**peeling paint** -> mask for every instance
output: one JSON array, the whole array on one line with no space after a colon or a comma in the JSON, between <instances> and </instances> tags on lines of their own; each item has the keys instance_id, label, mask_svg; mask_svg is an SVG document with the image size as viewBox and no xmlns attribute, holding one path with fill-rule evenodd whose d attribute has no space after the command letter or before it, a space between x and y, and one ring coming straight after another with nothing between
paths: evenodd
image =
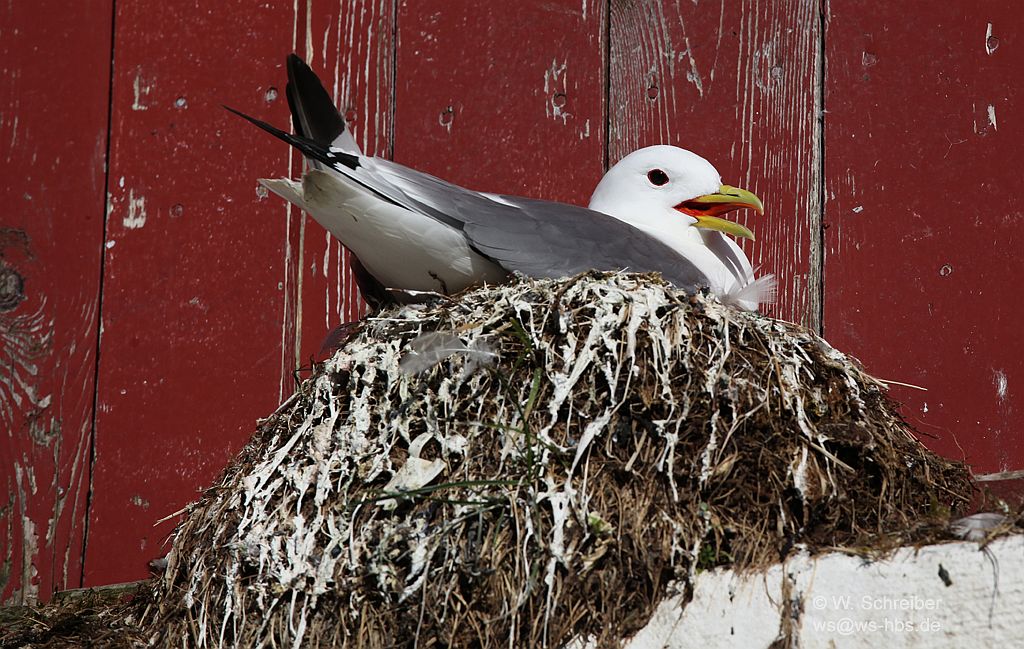
<instances>
[{"instance_id":1,"label":"peeling paint","mask_svg":"<svg viewBox=\"0 0 1024 649\"><path fill-rule=\"evenodd\" d=\"M38 602L39 585L38 580L38 570L34 560L39 554L39 536L36 530L35 522L26 515L21 517L23 538L22 555L23 562L22 569L22 601L31 604Z\"/></svg>"},{"instance_id":2,"label":"peeling paint","mask_svg":"<svg viewBox=\"0 0 1024 649\"><path fill-rule=\"evenodd\" d=\"M684 37L684 42L686 46L686 50L684 53L687 57L689 65L689 69L686 73L687 80L694 85L697 89L700 97L703 97L703 85L701 76L697 68L688 37Z\"/></svg>"},{"instance_id":3,"label":"peeling paint","mask_svg":"<svg viewBox=\"0 0 1024 649\"><path fill-rule=\"evenodd\" d=\"M141 75L141 69L137 68L133 83L134 98L131 109L135 111L140 111L147 110L149 107L142 103L144 96L148 95L150 88L149 86L144 84Z\"/></svg>"},{"instance_id":4,"label":"peeling paint","mask_svg":"<svg viewBox=\"0 0 1024 649\"><path fill-rule=\"evenodd\" d=\"M128 229L141 229L146 224L147 216L145 205L145 196L140 196L136 197L133 190L129 190L128 211L122 222L124 227Z\"/></svg>"},{"instance_id":5,"label":"peeling paint","mask_svg":"<svg viewBox=\"0 0 1024 649\"><path fill-rule=\"evenodd\" d=\"M22 543L20 556L21 590L20 594L15 594L14 600L23 604L32 605L38 601L38 570L35 562L39 554L39 536L37 532L35 523L27 512L28 499L24 485L26 474L32 467L30 463L27 470L16 460L13 465L15 474L15 482L17 494L11 493L12 499L16 499L18 503L18 512L21 525L21 539ZM23 461L28 462L27 458L23 455Z\"/></svg>"},{"instance_id":6,"label":"peeling paint","mask_svg":"<svg viewBox=\"0 0 1024 649\"><path fill-rule=\"evenodd\" d=\"M439 114L439 124L446 129L448 133L451 133L453 121L454 121L454 110L453 106L449 105Z\"/></svg>"},{"instance_id":7,"label":"peeling paint","mask_svg":"<svg viewBox=\"0 0 1024 649\"><path fill-rule=\"evenodd\" d=\"M995 109L994 105L989 104L987 108L988 121L994 130L998 130Z\"/></svg>"},{"instance_id":8,"label":"peeling paint","mask_svg":"<svg viewBox=\"0 0 1024 649\"><path fill-rule=\"evenodd\" d=\"M47 316L47 302L44 295L32 311L19 313L5 320L0 331L0 351L5 357L4 370L0 375L0 425L10 430L15 430L17 421L30 419L49 406L52 398L50 394L40 395L40 372L39 361L50 349L53 343L54 323L52 318ZM33 440L45 445L48 439Z\"/></svg>"},{"instance_id":9,"label":"peeling paint","mask_svg":"<svg viewBox=\"0 0 1024 649\"><path fill-rule=\"evenodd\" d=\"M544 71L544 91L546 99L545 113L547 117L567 123L568 118L573 115L565 109L568 97L567 90L567 60L560 64L553 58L550 68Z\"/></svg>"},{"instance_id":10,"label":"peeling paint","mask_svg":"<svg viewBox=\"0 0 1024 649\"><path fill-rule=\"evenodd\" d=\"M985 48L987 55L991 56L999 47L999 38L993 35L993 26L990 21L987 25L985 39Z\"/></svg>"},{"instance_id":11,"label":"peeling paint","mask_svg":"<svg viewBox=\"0 0 1024 649\"><path fill-rule=\"evenodd\" d=\"M1007 376L1003 370L995 370L993 373L993 381L996 387L998 399L1000 403L1004 402L1007 396L1008 384Z\"/></svg>"}]
</instances>

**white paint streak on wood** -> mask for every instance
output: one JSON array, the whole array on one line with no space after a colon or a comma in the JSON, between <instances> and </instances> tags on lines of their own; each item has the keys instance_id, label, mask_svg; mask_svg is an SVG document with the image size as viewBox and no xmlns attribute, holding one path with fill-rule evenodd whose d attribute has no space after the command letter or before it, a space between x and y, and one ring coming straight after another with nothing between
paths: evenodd
<instances>
[{"instance_id":1,"label":"white paint streak on wood","mask_svg":"<svg viewBox=\"0 0 1024 649\"><path fill-rule=\"evenodd\" d=\"M135 196L133 189L129 189L128 210L122 221L123 226L127 229L140 229L145 226L147 220L146 201L144 196Z\"/></svg>"},{"instance_id":2,"label":"white paint streak on wood","mask_svg":"<svg viewBox=\"0 0 1024 649\"><path fill-rule=\"evenodd\" d=\"M321 58L325 63L328 59L327 57L328 49L327 51L328 45L329 35L331 26L328 24L324 29L322 39L322 43Z\"/></svg>"},{"instance_id":3,"label":"white paint streak on wood","mask_svg":"<svg viewBox=\"0 0 1024 649\"><path fill-rule=\"evenodd\" d=\"M590 122L589 118L585 120L584 127L580 132L579 138L582 140L590 137Z\"/></svg>"},{"instance_id":4,"label":"white paint streak on wood","mask_svg":"<svg viewBox=\"0 0 1024 649\"><path fill-rule=\"evenodd\" d=\"M43 378L40 374L39 364L51 349L54 338L53 319L47 315L47 301L44 296L30 311L23 305L18 309L25 312L0 315L0 348L4 361L0 367L0 424L8 431L16 430L16 421L33 421L52 403L51 393L40 394ZM48 435L40 433L31 435L35 443L44 445L49 441Z\"/></svg>"},{"instance_id":5,"label":"white paint streak on wood","mask_svg":"<svg viewBox=\"0 0 1024 649\"><path fill-rule=\"evenodd\" d=\"M686 75L687 81L693 84L698 91L700 97L704 96L703 82L694 57L692 53L692 49L682 13L678 12L678 19L685 47L685 51L679 55L679 57L686 56L689 66Z\"/></svg>"},{"instance_id":6,"label":"white paint streak on wood","mask_svg":"<svg viewBox=\"0 0 1024 649\"><path fill-rule=\"evenodd\" d=\"M303 366L301 359L304 307L303 303L304 289L304 264L307 215L303 212L299 214L298 244L296 264L296 292L298 300L294 313L294 350L292 369Z\"/></svg>"},{"instance_id":7,"label":"white paint streak on wood","mask_svg":"<svg viewBox=\"0 0 1024 649\"><path fill-rule=\"evenodd\" d=\"M363 88L364 104L363 119L367 122L372 114L376 125L380 125L379 105L375 102L371 107L371 97L378 98L377 93L371 90L373 81L381 81L371 78L371 57L369 52L374 36L374 21L369 21L366 27L366 40L361 55L364 59L363 68ZM365 20L367 6L363 5L360 12L360 19ZM364 129L363 140L368 143L369 135ZM357 49L356 57L360 55Z\"/></svg>"},{"instance_id":8,"label":"white paint streak on wood","mask_svg":"<svg viewBox=\"0 0 1024 649\"><path fill-rule=\"evenodd\" d=\"M282 295L282 307L279 386L279 402L285 398L286 391L290 392L291 383L296 360L296 356L288 344L290 336L298 337L300 333L294 327L294 314L296 309L301 307L301 297L294 299L290 290L292 275L296 272L293 261L291 203L284 201L285 238L283 276L280 284ZM293 0L292 51L297 51L298 37L298 0ZM297 154L289 147L287 161L287 177L294 177L294 161Z\"/></svg>"},{"instance_id":9,"label":"white paint streak on wood","mask_svg":"<svg viewBox=\"0 0 1024 649\"><path fill-rule=\"evenodd\" d=\"M814 82L812 114L809 123L803 120L802 125L811 132L811 143L808 180L809 194L805 205L807 217L805 221L807 236L811 239L809 247L808 282L804 295L803 324L823 335L824 285L825 251L823 241L827 196L824 190L826 179L824 173L824 130L825 108L824 86L827 75L825 67L824 36L820 22L811 22L817 26L809 31L809 45L814 51L814 63L813 76ZM829 18L829 3L825 0L824 5L825 31ZM808 20L813 21L817 17L815 11L811 11ZM793 244L799 248L801 244Z\"/></svg>"},{"instance_id":10,"label":"white paint streak on wood","mask_svg":"<svg viewBox=\"0 0 1024 649\"><path fill-rule=\"evenodd\" d=\"M23 561L21 574L22 582L22 588L21 597L23 602L31 604L38 602L39 586L37 582L38 570L34 560L39 556L39 536L36 530L35 522L29 516L22 516L22 553Z\"/></svg>"},{"instance_id":11,"label":"white paint streak on wood","mask_svg":"<svg viewBox=\"0 0 1024 649\"><path fill-rule=\"evenodd\" d=\"M313 0L307 0L306 4L305 45L305 59L308 64L314 65L314 51L312 22L313 12Z\"/></svg>"},{"instance_id":12,"label":"white paint streak on wood","mask_svg":"<svg viewBox=\"0 0 1024 649\"><path fill-rule=\"evenodd\" d=\"M613 4L611 8L611 69L609 143L609 162L613 164L632 151L645 145L672 142L675 128L680 121L677 112L686 101L678 102L676 97L675 70L676 55L669 23L666 18L664 8L660 2L645 1L630 5Z\"/></svg>"},{"instance_id":13,"label":"white paint streak on wood","mask_svg":"<svg viewBox=\"0 0 1024 649\"><path fill-rule=\"evenodd\" d=\"M1003 370L995 370L993 374L993 381L996 387L998 399L1001 405L1005 400L1007 396L1008 384L1007 376Z\"/></svg>"},{"instance_id":14,"label":"white paint streak on wood","mask_svg":"<svg viewBox=\"0 0 1024 649\"><path fill-rule=\"evenodd\" d=\"M143 82L141 68L137 68L134 78L133 83L134 98L131 108L135 111L140 111L147 110L148 106L143 103L144 98L150 92L150 87Z\"/></svg>"},{"instance_id":15,"label":"white paint streak on wood","mask_svg":"<svg viewBox=\"0 0 1024 649\"><path fill-rule=\"evenodd\" d=\"M993 130L998 130L996 118L996 114L994 105L989 104L987 108L987 116L989 125L992 126Z\"/></svg>"},{"instance_id":16,"label":"white paint streak on wood","mask_svg":"<svg viewBox=\"0 0 1024 649\"><path fill-rule=\"evenodd\" d=\"M297 255L295 262L296 294L297 298L295 308L293 312L294 324L294 343L289 374L291 370L302 366L303 320L305 310L303 304L305 276L305 258L306 226L309 219L305 213L300 213L299 220ZM322 67L323 62L315 62L314 57L314 35L312 26L313 14L313 0L306 0L304 39L305 61L313 68Z\"/></svg>"},{"instance_id":17,"label":"white paint streak on wood","mask_svg":"<svg viewBox=\"0 0 1024 649\"><path fill-rule=\"evenodd\" d=\"M322 262L322 271L324 279L331 279L331 252L333 236L326 230L323 233L325 242L324 251ZM323 288L326 308L324 310L324 320L325 331L329 331L332 325L331 298L331 281L325 281Z\"/></svg>"},{"instance_id":18,"label":"white paint streak on wood","mask_svg":"<svg viewBox=\"0 0 1024 649\"><path fill-rule=\"evenodd\" d=\"M686 48L685 55L687 56L689 64L689 69L686 74L687 80L691 82L697 89L701 98L704 95L703 84L701 76L697 68L696 62L692 54L690 42L688 37L684 37L684 41Z\"/></svg>"},{"instance_id":19,"label":"white paint streak on wood","mask_svg":"<svg viewBox=\"0 0 1024 649\"><path fill-rule=\"evenodd\" d=\"M339 94L340 84L339 80L341 59L340 55L334 58L334 65L331 89L332 97L336 106L340 105L340 99ZM345 41L342 41L342 28L344 12L340 5L335 26L335 40L339 50Z\"/></svg>"},{"instance_id":20,"label":"white paint streak on wood","mask_svg":"<svg viewBox=\"0 0 1024 649\"><path fill-rule=\"evenodd\" d=\"M739 164L743 170L743 186L768 197L768 220L742 212L736 219L760 233L761 244L755 247L742 242L755 267L770 267L780 278L780 300L774 311L784 318L795 320L815 330L819 329L821 251L816 249L824 197L820 194L820 157L821 131L818 119L823 103L818 80L822 54L819 47L818 3L805 0L790 0L780 3L746 2L740 25L738 67L736 94L740 108Z\"/></svg>"},{"instance_id":21,"label":"white paint streak on wood","mask_svg":"<svg viewBox=\"0 0 1024 649\"><path fill-rule=\"evenodd\" d=\"M567 99L568 87L567 60L563 60L560 64L556 59L552 59L551 66L544 71L545 114L549 119L561 120L564 125L572 115L569 111L563 110Z\"/></svg>"},{"instance_id":22,"label":"white paint streak on wood","mask_svg":"<svg viewBox=\"0 0 1024 649\"><path fill-rule=\"evenodd\" d=\"M354 282L347 281L349 270L347 255L342 245L338 244L335 248L335 257L334 262L335 274L333 278L333 282L336 298L335 302L336 306L336 312L342 313L346 306L359 302L360 298L357 291L349 290L354 286ZM329 308L327 313L331 313Z\"/></svg>"},{"instance_id":23,"label":"white paint streak on wood","mask_svg":"<svg viewBox=\"0 0 1024 649\"><path fill-rule=\"evenodd\" d=\"M21 535L21 544L19 561L21 590L12 594L11 601L21 604L32 605L38 601L39 584L37 582L38 569L35 563L39 555L39 540L35 522L28 513L29 498L26 489L26 472L32 468L32 461L24 454L21 462L14 461L15 479L15 493L8 494L12 500L16 500L17 513ZM7 564L11 566L13 548L7 547Z\"/></svg>"},{"instance_id":24,"label":"white paint streak on wood","mask_svg":"<svg viewBox=\"0 0 1024 649\"><path fill-rule=\"evenodd\" d=\"M54 558L63 556L63 562L58 560L54 566L53 583L46 588L64 588L76 582L80 575L70 575L71 556L81 553L82 539L78 534L59 535L58 526L64 521L70 521L73 529L83 520L90 478L89 467L93 397L91 388L95 363L95 338L98 319L98 296L81 295L76 298L79 303L76 325L84 344L79 347L72 341L67 348L58 352L65 361L58 364L61 374L58 378L59 385L64 386L49 422L56 466L49 491L54 495L52 512L47 522L46 549ZM71 429L72 422L78 422L77 429Z\"/></svg>"}]
</instances>

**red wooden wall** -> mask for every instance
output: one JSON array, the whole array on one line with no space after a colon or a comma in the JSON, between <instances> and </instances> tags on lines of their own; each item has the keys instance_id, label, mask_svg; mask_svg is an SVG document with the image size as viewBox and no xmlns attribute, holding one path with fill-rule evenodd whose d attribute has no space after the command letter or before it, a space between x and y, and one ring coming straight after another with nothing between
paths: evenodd
<instances>
[{"instance_id":1,"label":"red wooden wall","mask_svg":"<svg viewBox=\"0 0 1024 649\"><path fill-rule=\"evenodd\" d=\"M70 3L55 0L0 4L0 355L0 575L1 601L29 601L81 581L84 539L89 500L104 221L105 164L108 136L111 27L109 1Z\"/></svg>"},{"instance_id":2,"label":"red wooden wall","mask_svg":"<svg viewBox=\"0 0 1024 649\"><path fill-rule=\"evenodd\" d=\"M303 215L256 191L256 177L296 174L302 163L288 149L221 110L225 103L286 126L283 55L296 50L323 76L365 149L475 188L584 203L607 165L637 147L665 142L693 149L715 162L726 181L756 190L768 206L765 217L743 216L760 237L747 251L762 270L780 275L781 297L768 313L810 325L882 378L927 387L926 393L894 385L893 392L934 450L970 461L979 474L1024 469L1024 416L1017 393L1024 376L1024 347L1016 323L1024 312L1013 292L1024 280L1024 266L1014 258L1024 213L1015 196L1024 190L1024 42L1018 37L1024 10L1016 0L877 3L864 0L538 1L487 4L445 0L320 0L261 4L232 0L203 4L149 0L37 1L0 7L0 339L4 356L0 369L0 482L0 585L5 602L46 598L56 589L145 577L147 561L161 555L174 520L156 523L192 501L293 385L293 371L311 358L329 327L362 313L340 246Z\"/></svg>"}]
</instances>

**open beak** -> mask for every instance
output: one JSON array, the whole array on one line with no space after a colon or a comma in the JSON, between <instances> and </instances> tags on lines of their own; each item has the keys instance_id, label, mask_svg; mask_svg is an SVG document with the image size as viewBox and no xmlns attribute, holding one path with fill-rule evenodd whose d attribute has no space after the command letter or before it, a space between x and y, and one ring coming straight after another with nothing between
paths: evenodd
<instances>
[{"instance_id":1,"label":"open beak","mask_svg":"<svg viewBox=\"0 0 1024 649\"><path fill-rule=\"evenodd\" d=\"M686 201L673 208L696 219L695 227L714 230L753 240L755 235L747 228L737 223L719 217L719 215L739 209L753 209L763 214L764 210L762 203L756 195L746 190L726 185L722 185L717 192Z\"/></svg>"}]
</instances>

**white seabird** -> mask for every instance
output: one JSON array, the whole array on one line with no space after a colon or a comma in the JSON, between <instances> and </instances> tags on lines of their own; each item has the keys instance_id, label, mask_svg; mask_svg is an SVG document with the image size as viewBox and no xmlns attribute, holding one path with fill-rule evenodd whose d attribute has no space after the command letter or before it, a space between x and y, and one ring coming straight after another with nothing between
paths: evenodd
<instances>
[{"instance_id":1,"label":"white seabird","mask_svg":"<svg viewBox=\"0 0 1024 649\"><path fill-rule=\"evenodd\" d=\"M747 229L718 215L741 207L763 211L760 200L750 192L721 184L719 173L703 157L673 146L647 147L625 157L606 174L594 192L589 209L561 203L472 191L385 159L363 155L319 79L298 56L289 55L287 94L296 132L295 136L232 109L228 109L300 150L311 165L300 181L273 178L259 181L271 191L306 211L352 252L354 274L365 298L375 307L395 299L392 290L455 293L475 284L503 282L512 271L535 277L562 277L592 269L658 273L680 288L692 292L705 287L739 306L753 310L774 285L770 277L755 281L749 261L736 244L720 232L754 238Z\"/></svg>"},{"instance_id":2,"label":"white seabird","mask_svg":"<svg viewBox=\"0 0 1024 649\"><path fill-rule=\"evenodd\" d=\"M757 196L745 190L722 184L719 173L706 159L676 146L658 145L640 149L624 157L605 174L592 195L589 208L615 217L630 224L680 252L707 277L707 286L724 300L754 311L760 303L774 300L775 280L771 274L755 279L752 265L742 250L726 233L753 240L755 236L742 225L718 217L735 209L750 208L763 213L763 207Z\"/></svg>"}]
</instances>

